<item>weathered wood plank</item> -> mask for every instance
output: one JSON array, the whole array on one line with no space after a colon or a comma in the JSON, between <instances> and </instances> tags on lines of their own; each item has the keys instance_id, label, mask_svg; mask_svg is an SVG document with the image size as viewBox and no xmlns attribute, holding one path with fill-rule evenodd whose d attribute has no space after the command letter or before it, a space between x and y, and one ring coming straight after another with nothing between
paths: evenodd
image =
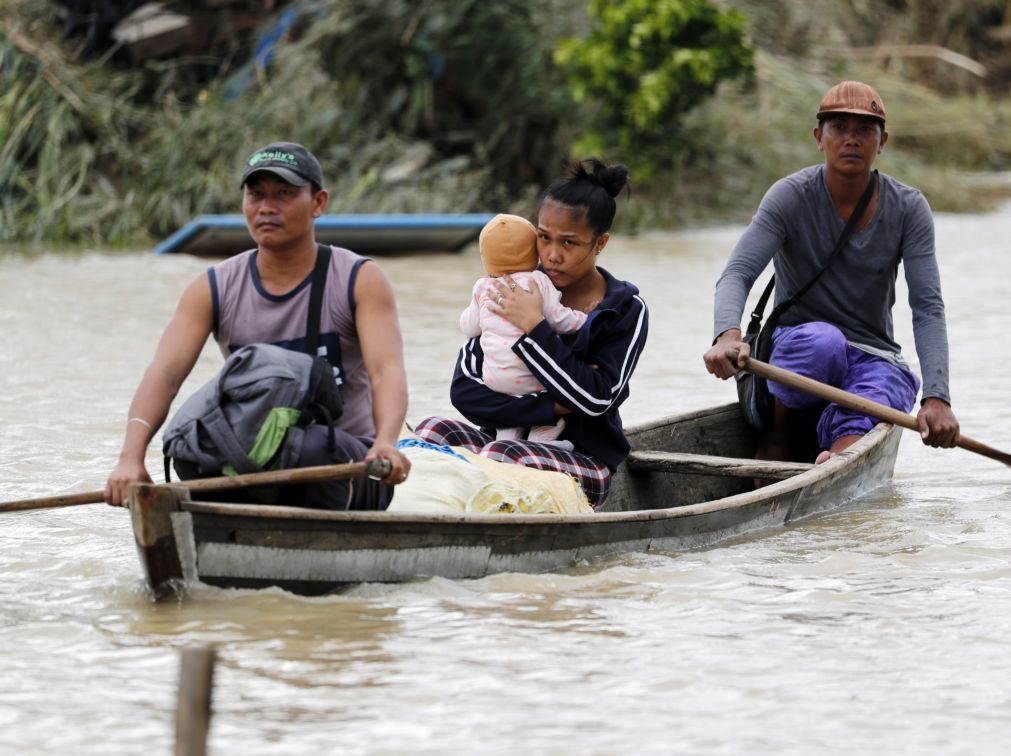
<instances>
[{"instance_id":1,"label":"weathered wood plank","mask_svg":"<svg viewBox=\"0 0 1011 756\"><path fill-rule=\"evenodd\" d=\"M632 450L655 450L745 458L753 457L757 444L757 435L744 422L738 402L722 405L625 428ZM638 511L688 505L695 502L721 499L750 489L750 480L728 476L678 475L639 475L624 463L614 474L609 495L602 511Z\"/></svg>"},{"instance_id":2,"label":"weathered wood plank","mask_svg":"<svg viewBox=\"0 0 1011 756\"><path fill-rule=\"evenodd\" d=\"M216 654L213 648L192 648L182 650L180 657L180 671L176 715L176 739L174 753L178 756L204 756L207 752L207 737L210 724L214 669Z\"/></svg>"},{"instance_id":3,"label":"weathered wood plank","mask_svg":"<svg viewBox=\"0 0 1011 756\"><path fill-rule=\"evenodd\" d=\"M171 515L179 510L181 500L187 493L185 489L167 485L133 484L128 489L128 506L130 511L136 547L149 586L157 598L169 595L182 585L184 576L172 524Z\"/></svg>"},{"instance_id":4,"label":"weathered wood plank","mask_svg":"<svg viewBox=\"0 0 1011 756\"><path fill-rule=\"evenodd\" d=\"M786 479L810 470L814 465L810 463L796 463L681 453L642 450L631 452L626 463L633 470L646 470L715 476L752 477L768 479Z\"/></svg>"}]
</instances>

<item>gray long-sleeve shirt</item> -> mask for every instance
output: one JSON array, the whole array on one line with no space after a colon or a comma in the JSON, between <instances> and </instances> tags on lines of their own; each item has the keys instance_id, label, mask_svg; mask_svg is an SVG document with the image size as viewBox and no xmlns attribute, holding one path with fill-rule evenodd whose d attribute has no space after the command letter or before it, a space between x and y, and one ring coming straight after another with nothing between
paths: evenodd
<instances>
[{"instance_id":1,"label":"gray long-sleeve shirt","mask_svg":"<svg viewBox=\"0 0 1011 756\"><path fill-rule=\"evenodd\" d=\"M903 264L913 319L914 341L923 379L922 398L936 397L950 403L948 383L948 347L945 316L935 251L933 220L928 203L919 191L881 173L879 193L875 215L863 229L854 233L843 250L817 283L783 314L779 324L784 326L820 320L838 326L852 346L901 358L901 349L894 339L892 312L898 266ZM813 165L779 180L767 191L752 221L736 245L715 289L714 336L740 326L748 292L772 259L776 276L775 303L783 302L822 269L846 223L838 216L825 180L823 165Z\"/></svg>"}]
</instances>

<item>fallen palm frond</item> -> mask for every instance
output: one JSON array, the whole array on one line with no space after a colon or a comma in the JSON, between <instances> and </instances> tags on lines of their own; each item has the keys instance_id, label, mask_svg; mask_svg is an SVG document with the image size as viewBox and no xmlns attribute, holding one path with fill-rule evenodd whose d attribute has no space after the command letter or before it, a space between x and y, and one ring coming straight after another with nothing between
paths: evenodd
<instances>
[{"instance_id":1,"label":"fallen palm frond","mask_svg":"<svg viewBox=\"0 0 1011 756\"><path fill-rule=\"evenodd\" d=\"M971 58L939 45L903 44L885 44L872 47L858 48L851 48L845 51L845 55L856 60L867 60L878 63L884 63L895 58L905 59L910 58L918 58L935 59L964 70L979 78L985 78L987 74L987 68Z\"/></svg>"},{"instance_id":2,"label":"fallen palm frond","mask_svg":"<svg viewBox=\"0 0 1011 756\"><path fill-rule=\"evenodd\" d=\"M279 138L303 142L320 156L332 196L331 211L463 211L510 207L556 170L564 154L557 139L562 90L553 84L549 57L551 45L530 31L543 25L535 0L507 0L491 4L470 0L430 0L424 3L317 0L291 3L299 19L271 50L228 77L210 80L199 92L185 86L184 60L150 61L137 70L81 59L49 30L57 25L48 4L1 1L7 10L0 33L0 72L16 84L0 96L0 183L3 238L113 241L168 234L199 213L235 211L238 206L237 165L254 148Z\"/></svg>"},{"instance_id":3,"label":"fallen palm frond","mask_svg":"<svg viewBox=\"0 0 1011 756\"><path fill-rule=\"evenodd\" d=\"M0 75L6 84L0 94L0 239L72 239L109 242L134 234L139 218L130 203L117 195L119 154L130 149L131 139L142 126L145 117L131 105L137 86L136 77L111 71L99 62L77 62L71 53L35 29L51 19L43 14L27 15L26 3L0 14Z\"/></svg>"}]
</instances>

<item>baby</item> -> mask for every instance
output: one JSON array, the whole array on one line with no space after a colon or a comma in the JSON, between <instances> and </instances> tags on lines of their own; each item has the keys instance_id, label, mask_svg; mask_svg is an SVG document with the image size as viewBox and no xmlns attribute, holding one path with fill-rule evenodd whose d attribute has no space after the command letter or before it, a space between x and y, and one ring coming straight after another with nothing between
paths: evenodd
<instances>
[{"instance_id":1,"label":"baby","mask_svg":"<svg viewBox=\"0 0 1011 756\"><path fill-rule=\"evenodd\" d=\"M479 238L480 255L488 277L481 278L474 284L471 304L460 316L460 328L467 337L479 337L484 357L482 379L488 387L498 392L517 395L544 391L543 387L520 358L511 349L523 331L495 312L486 305L498 295L495 278L506 275L527 292L539 287L543 304L543 317L558 334L574 333L582 327L588 316L584 313L561 305L561 293L555 288L546 274L537 270L536 231L530 221L516 215L498 214L484 227ZM555 425L531 427L526 434L527 440L555 444L571 450L572 443L557 439L564 428L564 419L559 419ZM524 428L496 428L497 439L519 439L524 437Z\"/></svg>"}]
</instances>

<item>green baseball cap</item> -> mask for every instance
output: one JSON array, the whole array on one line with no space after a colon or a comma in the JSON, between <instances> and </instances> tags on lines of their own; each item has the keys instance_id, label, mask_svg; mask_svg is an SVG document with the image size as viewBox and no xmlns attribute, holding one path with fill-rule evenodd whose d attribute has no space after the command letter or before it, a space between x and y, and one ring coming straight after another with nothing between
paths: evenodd
<instances>
[{"instance_id":1,"label":"green baseball cap","mask_svg":"<svg viewBox=\"0 0 1011 756\"><path fill-rule=\"evenodd\" d=\"M274 142L255 151L246 159L241 178L240 187L244 185L252 174L259 171L267 171L273 173L292 185L301 187L311 183L323 188L322 170L319 161L302 145L289 142Z\"/></svg>"}]
</instances>

